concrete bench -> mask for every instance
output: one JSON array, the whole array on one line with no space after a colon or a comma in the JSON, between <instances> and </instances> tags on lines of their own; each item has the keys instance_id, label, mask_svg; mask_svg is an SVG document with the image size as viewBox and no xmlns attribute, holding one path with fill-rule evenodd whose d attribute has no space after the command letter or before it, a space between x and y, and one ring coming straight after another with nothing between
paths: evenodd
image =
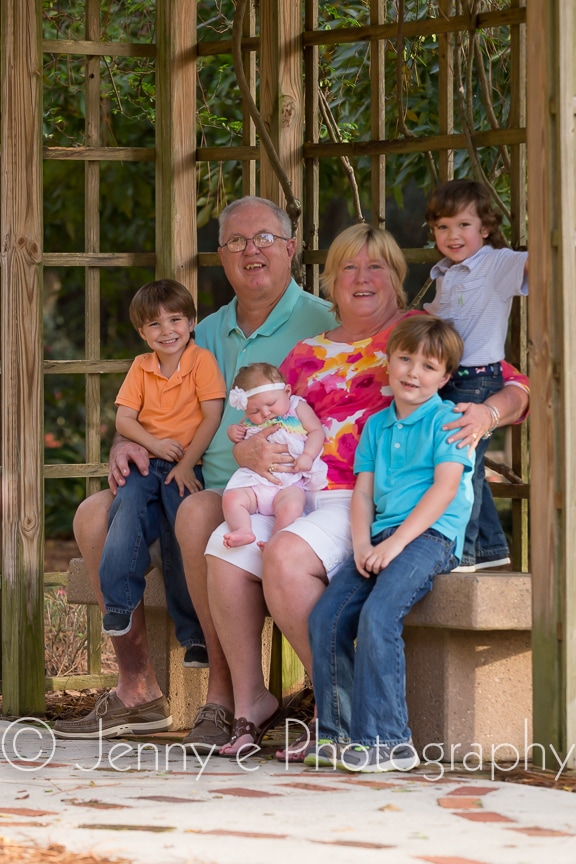
<instances>
[{"instance_id":1,"label":"concrete bench","mask_svg":"<svg viewBox=\"0 0 576 864\"><path fill-rule=\"evenodd\" d=\"M407 662L407 697L410 721L416 746L420 749L435 742L443 745L444 761L462 762L468 754L482 754L487 763L491 756L493 747L498 761L523 756L532 742L531 579L530 574L481 571L470 574L449 573L437 577L432 592L420 601L406 618L404 632ZM437 758L438 749L428 748L429 759Z\"/></svg>"},{"instance_id":2,"label":"concrete bench","mask_svg":"<svg viewBox=\"0 0 576 864\"><path fill-rule=\"evenodd\" d=\"M467 754L489 760L494 752L499 761L523 756L531 740L532 718L531 629L531 578L529 574L483 572L473 574L450 573L437 577L433 591L417 604L406 619L404 631L407 667L407 697L410 721L416 746L421 750L429 745L426 756L446 762L475 761L466 758ZM207 670L186 669L182 666L183 650L175 639L173 626L165 608L164 586L161 572L157 565L148 574L144 598L151 655L160 685L169 700L176 730L190 728L197 710L206 700ZM87 605L96 603L82 558L70 561L67 601ZM275 651L272 621L267 617L263 643L263 662L265 675L269 675Z\"/></svg>"},{"instance_id":3,"label":"concrete bench","mask_svg":"<svg viewBox=\"0 0 576 864\"><path fill-rule=\"evenodd\" d=\"M173 624L166 610L164 583L159 561L153 553L153 565L146 575L146 587L144 595L147 632L152 661L160 687L169 700L175 730L189 730L198 710L206 701L208 670L184 668L183 663L184 650L175 637ZM96 599L82 558L75 558L70 561L67 588L67 599L70 604L97 605ZM272 646L278 651L272 620L267 617L263 638L263 663L265 675L269 677L274 664ZM278 691L277 677L272 690Z\"/></svg>"}]
</instances>

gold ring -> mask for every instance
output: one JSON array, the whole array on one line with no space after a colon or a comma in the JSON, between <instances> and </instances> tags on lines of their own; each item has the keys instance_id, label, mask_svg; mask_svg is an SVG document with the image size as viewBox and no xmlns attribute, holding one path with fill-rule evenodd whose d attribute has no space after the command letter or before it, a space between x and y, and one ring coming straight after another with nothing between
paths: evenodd
<instances>
[{"instance_id":1,"label":"gold ring","mask_svg":"<svg viewBox=\"0 0 576 864\"><path fill-rule=\"evenodd\" d=\"M269 467L268 472L272 474L276 468L276 463L271 463L271 465Z\"/></svg>"},{"instance_id":2,"label":"gold ring","mask_svg":"<svg viewBox=\"0 0 576 864\"><path fill-rule=\"evenodd\" d=\"M476 440L477 438L477 434L475 433L472 434L473 440Z\"/></svg>"}]
</instances>

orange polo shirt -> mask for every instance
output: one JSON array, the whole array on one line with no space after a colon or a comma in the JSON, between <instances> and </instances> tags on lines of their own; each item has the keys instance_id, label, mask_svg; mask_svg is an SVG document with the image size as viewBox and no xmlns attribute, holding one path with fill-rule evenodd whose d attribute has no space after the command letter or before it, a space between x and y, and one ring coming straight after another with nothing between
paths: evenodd
<instances>
[{"instance_id":1,"label":"orange polo shirt","mask_svg":"<svg viewBox=\"0 0 576 864\"><path fill-rule=\"evenodd\" d=\"M178 441L185 449L189 446L202 419L200 402L226 398L226 385L213 354L209 351L199 347L191 340L182 355L178 368L168 380L162 373L156 352L146 353L135 358L119 391L115 404L130 408L138 412L138 420L148 432L158 438L172 438Z\"/></svg>"}]
</instances>

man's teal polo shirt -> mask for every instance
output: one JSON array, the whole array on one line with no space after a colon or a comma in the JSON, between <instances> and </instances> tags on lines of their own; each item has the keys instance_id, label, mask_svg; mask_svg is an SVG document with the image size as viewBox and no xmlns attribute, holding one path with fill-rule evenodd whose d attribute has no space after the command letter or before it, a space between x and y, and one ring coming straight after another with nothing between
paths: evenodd
<instances>
[{"instance_id":1,"label":"man's teal polo shirt","mask_svg":"<svg viewBox=\"0 0 576 864\"><path fill-rule=\"evenodd\" d=\"M335 326L335 319L327 302L302 290L295 281L291 280L285 292L262 326L246 338L238 325L236 316L237 304L236 298L198 324L195 330L195 340L198 346L212 351L225 378L228 393L238 369L254 362L267 362L278 366L298 341L318 334ZM241 411L231 408L226 400L222 421L202 460L203 473L206 488L224 487L238 466L232 455L232 444L225 433L229 424L239 422L244 415Z\"/></svg>"}]
</instances>

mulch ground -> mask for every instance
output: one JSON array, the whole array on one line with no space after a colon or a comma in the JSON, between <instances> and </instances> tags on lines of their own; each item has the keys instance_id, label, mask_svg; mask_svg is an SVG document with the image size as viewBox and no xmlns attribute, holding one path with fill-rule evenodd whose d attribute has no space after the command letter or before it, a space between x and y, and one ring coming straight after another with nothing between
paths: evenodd
<instances>
[{"instance_id":1,"label":"mulch ground","mask_svg":"<svg viewBox=\"0 0 576 864\"><path fill-rule=\"evenodd\" d=\"M130 860L123 858L112 858L96 856L90 853L71 853L58 844L53 844L46 848L31 846L23 846L12 842L0 836L0 862L12 864L130 864Z\"/></svg>"},{"instance_id":2,"label":"mulch ground","mask_svg":"<svg viewBox=\"0 0 576 864\"><path fill-rule=\"evenodd\" d=\"M45 697L46 709L43 718L50 722L60 719L71 719L82 716L91 711L98 697L104 693L106 689L98 689L92 688L81 690L70 690L47 692ZM4 720L13 720L18 718L3 715ZM2 711L2 697L0 693L0 715Z\"/></svg>"},{"instance_id":3,"label":"mulch ground","mask_svg":"<svg viewBox=\"0 0 576 864\"><path fill-rule=\"evenodd\" d=\"M527 770L519 769L515 769L511 771L502 771L496 770L495 775L495 779L501 782L509 782L518 784L548 788L559 791L576 792L576 772L570 769L562 771L561 775L557 777L557 772L535 768L528 768Z\"/></svg>"},{"instance_id":4,"label":"mulch ground","mask_svg":"<svg viewBox=\"0 0 576 864\"><path fill-rule=\"evenodd\" d=\"M57 691L46 693L46 719L50 721L58 719L72 719L89 713L93 708L99 696L106 692L105 689L98 689L93 688L81 690L71 690Z\"/></svg>"}]
</instances>

